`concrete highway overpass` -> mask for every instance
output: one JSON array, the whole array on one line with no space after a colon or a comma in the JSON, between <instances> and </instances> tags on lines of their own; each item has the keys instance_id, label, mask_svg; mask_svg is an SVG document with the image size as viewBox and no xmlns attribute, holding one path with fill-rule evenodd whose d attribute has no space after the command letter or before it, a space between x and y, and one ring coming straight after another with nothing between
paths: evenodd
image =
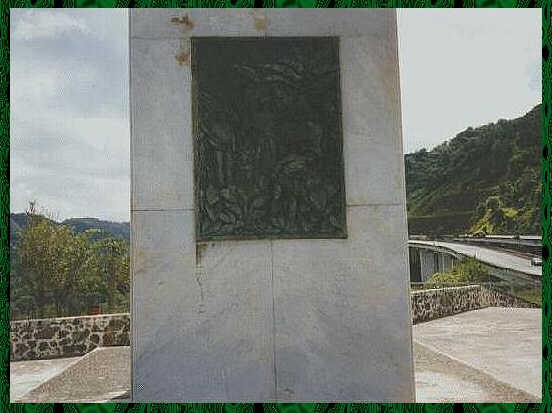
<instances>
[{"instance_id":1,"label":"concrete highway overpass","mask_svg":"<svg viewBox=\"0 0 552 413\"><path fill-rule=\"evenodd\" d=\"M464 243L481 246L494 247L517 250L541 256L542 252L542 240L541 236L535 235L524 235L520 236L508 235L487 235L483 237L461 236L454 239L454 242Z\"/></svg>"},{"instance_id":2,"label":"concrete highway overpass","mask_svg":"<svg viewBox=\"0 0 552 413\"><path fill-rule=\"evenodd\" d=\"M530 282L536 282L540 283L542 275L542 267L538 266L533 266L530 259L518 255L503 251L487 248L481 246L439 241L409 240L408 245L412 248L418 248L432 251L438 254L447 255L459 260L464 257L472 257L485 264L491 269L492 275L496 276L507 281L517 281L524 280ZM448 268L438 268L437 272Z\"/></svg>"}]
</instances>

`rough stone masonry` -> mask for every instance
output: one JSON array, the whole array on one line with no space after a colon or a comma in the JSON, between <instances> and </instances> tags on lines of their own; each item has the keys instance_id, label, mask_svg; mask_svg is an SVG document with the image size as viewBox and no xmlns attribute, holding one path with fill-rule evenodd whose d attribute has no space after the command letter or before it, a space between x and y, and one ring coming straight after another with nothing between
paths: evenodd
<instances>
[{"instance_id":1,"label":"rough stone masonry","mask_svg":"<svg viewBox=\"0 0 552 413\"><path fill-rule=\"evenodd\" d=\"M14 321L10 322L10 340L11 344L10 355L10 361L28 360L78 356L86 354L97 347L118 346L128 346L130 342L130 320L128 314L114 314L112 315L84 316Z\"/></svg>"},{"instance_id":2,"label":"rough stone masonry","mask_svg":"<svg viewBox=\"0 0 552 413\"><path fill-rule=\"evenodd\" d=\"M129 346L130 313L119 314L57 318L32 320L12 321L10 335L11 340L10 361L43 359L76 356L82 356L97 347L118 346ZM463 312L490 307L538 308L538 305L500 291L487 285L472 285L460 287L412 291L411 298L413 324L449 316Z\"/></svg>"}]
</instances>

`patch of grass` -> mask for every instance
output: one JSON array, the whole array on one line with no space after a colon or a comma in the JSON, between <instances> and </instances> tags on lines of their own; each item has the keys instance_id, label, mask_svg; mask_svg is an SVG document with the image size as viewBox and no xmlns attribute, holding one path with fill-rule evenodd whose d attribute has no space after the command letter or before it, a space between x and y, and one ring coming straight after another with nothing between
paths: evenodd
<instances>
[{"instance_id":1,"label":"patch of grass","mask_svg":"<svg viewBox=\"0 0 552 413\"><path fill-rule=\"evenodd\" d=\"M529 302L534 303L540 306L542 306L542 292L540 289L532 288L521 288L523 289L518 289L514 291L514 295L523 299Z\"/></svg>"},{"instance_id":2,"label":"patch of grass","mask_svg":"<svg viewBox=\"0 0 552 413\"><path fill-rule=\"evenodd\" d=\"M517 216L518 214L518 210L514 208L509 207L507 208L502 208L502 212L503 211L505 217L509 218L513 218Z\"/></svg>"}]
</instances>

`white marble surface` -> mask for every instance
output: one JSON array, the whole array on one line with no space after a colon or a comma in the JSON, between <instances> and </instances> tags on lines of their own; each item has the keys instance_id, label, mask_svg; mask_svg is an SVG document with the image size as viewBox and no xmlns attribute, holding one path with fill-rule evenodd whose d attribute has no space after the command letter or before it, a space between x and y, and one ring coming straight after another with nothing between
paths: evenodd
<instances>
[{"instance_id":1,"label":"white marble surface","mask_svg":"<svg viewBox=\"0 0 552 413\"><path fill-rule=\"evenodd\" d=\"M344 143L346 196L348 206L379 205L400 205L403 198L401 191L403 187L403 172L401 166L397 161L398 155L392 152L389 145L372 142L364 136L349 136ZM366 158L366 152L370 152L370 159Z\"/></svg>"},{"instance_id":2,"label":"white marble surface","mask_svg":"<svg viewBox=\"0 0 552 413\"><path fill-rule=\"evenodd\" d=\"M193 209L193 146L190 137L192 133L191 110L189 99L191 92L191 72L189 64L181 64L177 58L188 45L189 41L169 39L151 40L147 39L133 39L130 53L131 71L131 167L131 210Z\"/></svg>"},{"instance_id":3,"label":"white marble surface","mask_svg":"<svg viewBox=\"0 0 552 413\"><path fill-rule=\"evenodd\" d=\"M233 242L204 244L196 250L193 234L193 217L191 211L135 211L132 216L133 264L132 342L133 354L133 384L135 401L232 400L268 400L274 395L273 373L272 310L271 259L269 242Z\"/></svg>"},{"instance_id":4,"label":"white marble surface","mask_svg":"<svg viewBox=\"0 0 552 413\"><path fill-rule=\"evenodd\" d=\"M198 293L195 281L195 244L193 240L193 213L189 211L133 211L131 217L132 263L132 285L133 295L131 317L133 355L135 360L158 346L162 346L165 340L170 339L175 326L179 328L182 320L181 315L197 302ZM140 365L134 364L134 373L140 373Z\"/></svg>"},{"instance_id":5,"label":"white marble surface","mask_svg":"<svg viewBox=\"0 0 552 413\"><path fill-rule=\"evenodd\" d=\"M285 400L344 400L353 400L402 401L409 400L413 391L410 337L409 302L403 298L409 295L409 281L403 277L407 272L406 238L403 230L404 214L401 206L365 206L347 208L349 235L347 240L273 240L275 308L276 327L275 354L278 390L278 396Z\"/></svg>"},{"instance_id":6,"label":"white marble surface","mask_svg":"<svg viewBox=\"0 0 552 413\"><path fill-rule=\"evenodd\" d=\"M400 91L398 79L398 69L396 51L396 37L390 35L374 41L374 37L340 37L340 49L343 129L345 136L362 136L372 142L386 144L392 146L394 154L401 155L403 151L402 142L400 113L396 113L396 109L400 104Z\"/></svg>"},{"instance_id":7,"label":"white marble surface","mask_svg":"<svg viewBox=\"0 0 552 413\"><path fill-rule=\"evenodd\" d=\"M395 17L387 10L330 9L326 10L318 9L276 9L270 10L248 9L234 10L212 9L156 9L154 14L148 9L133 9L131 15L130 36L137 38L180 38L194 36L321 36L333 36L350 37L369 36L381 38L382 35L390 35L395 29Z\"/></svg>"},{"instance_id":8,"label":"white marble surface","mask_svg":"<svg viewBox=\"0 0 552 413\"><path fill-rule=\"evenodd\" d=\"M133 393L135 401L262 400L329 401L366 400L413 401L414 393L410 311L408 291L407 234L401 128L395 14L393 10L134 10L130 11L132 154ZM340 36L340 49L348 239L320 240L220 241L196 245L194 236L192 147L189 43L192 36Z\"/></svg>"}]
</instances>

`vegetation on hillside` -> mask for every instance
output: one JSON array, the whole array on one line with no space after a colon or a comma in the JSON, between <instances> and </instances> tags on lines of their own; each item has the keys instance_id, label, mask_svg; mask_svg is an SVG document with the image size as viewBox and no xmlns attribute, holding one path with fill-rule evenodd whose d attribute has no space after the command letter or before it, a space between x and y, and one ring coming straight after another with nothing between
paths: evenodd
<instances>
[{"instance_id":1,"label":"vegetation on hillside","mask_svg":"<svg viewBox=\"0 0 552 413\"><path fill-rule=\"evenodd\" d=\"M19 226L17 235L10 247L11 257L10 300L13 319L81 315L87 314L95 307L101 306L103 312L129 312L129 244L127 240L113 237L102 237L97 240L97 230L87 230L77 233L68 225L59 225L53 220L36 212L36 207L32 204L27 212L24 226Z\"/></svg>"},{"instance_id":2,"label":"vegetation on hillside","mask_svg":"<svg viewBox=\"0 0 552 413\"><path fill-rule=\"evenodd\" d=\"M88 231L92 237L96 240L104 238L120 238L128 241L130 236L130 226L129 222L115 222L102 220L95 218L70 218L58 223L53 218L42 217L49 220L54 224L67 226L73 229L77 233ZM26 226L28 218L28 214L24 213L10 213L10 236L12 243L16 240L20 230Z\"/></svg>"},{"instance_id":3,"label":"vegetation on hillside","mask_svg":"<svg viewBox=\"0 0 552 413\"><path fill-rule=\"evenodd\" d=\"M494 279L482 263L473 258L468 258L460 262L449 270L433 274L425 283L426 286L437 285L455 285L470 284L493 281Z\"/></svg>"},{"instance_id":4,"label":"vegetation on hillside","mask_svg":"<svg viewBox=\"0 0 552 413\"><path fill-rule=\"evenodd\" d=\"M409 230L411 234L456 234L465 232L495 234L506 233L531 234L540 232L540 211L541 194L540 163L541 131L541 104L537 106L524 116L513 120L503 120L477 128L469 128L430 151L423 149L405 156L406 181Z\"/></svg>"}]
</instances>

